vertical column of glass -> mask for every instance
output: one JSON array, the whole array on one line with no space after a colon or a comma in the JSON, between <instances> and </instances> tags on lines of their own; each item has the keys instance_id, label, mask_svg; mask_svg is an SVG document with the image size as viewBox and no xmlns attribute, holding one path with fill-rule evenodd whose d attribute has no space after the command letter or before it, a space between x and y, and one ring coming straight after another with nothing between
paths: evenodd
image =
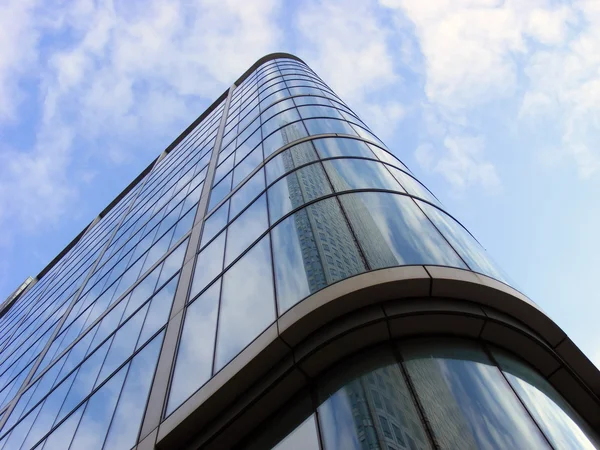
<instances>
[{"instance_id":1,"label":"vertical column of glass","mask_svg":"<svg viewBox=\"0 0 600 450\"><path fill-rule=\"evenodd\" d=\"M169 388L169 380L173 369L175 353L180 344L181 336L181 325L185 312L185 305L190 288L196 253L198 248L205 215L209 204L210 192L214 179L218 155L221 145L225 123L233 89L231 87L227 92L227 96L220 107L215 108L219 113L218 129L211 151L205 179L186 249L181 275L165 331L165 341L158 360L157 373L150 390L149 398L142 422L141 431L138 438L141 443L145 439L156 439L151 434L159 425L166 407Z\"/></svg>"},{"instance_id":2,"label":"vertical column of glass","mask_svg":"<svg viewBox=\"0 0 600 450\"><path fill-rule=\"evenodd\" d=\"M72 283L74 292L67 301L63 303L63 313L45 347L38 357L13 404L11 409L3 417L4 424L8 429L18 420L27 404L32 400L31 395L37 391L37 397L43 396L52 385L43 387L40 383L43 379L38 376L36 382L30 384L28 380L32 379L40 372L44 374L42 362L47 359L47 353L56 336L60 331L73 306L77 301L87 282L101 258L103 253L109 245L120 224L129 210L147 177L134 188L101 220L96 222L93 227L88 228L77 244L66 256L76 254L90 262L85 271L78 275L79 282ZM2 445L21 446L28 448L23 440L28 436L34 440L36 433L29 434L25 432L31 425L41 407L40 405L35 413L30 413L24 421L3 438ZM92 256L85 257L86 253ZM94 252L93 246L97 248ZM28 445L35 443L31 441Z\"/></svg>"},{"instance_id":3,"label":"vertical column of glass","mask_svg":"<svg viewBox=\"0 0 600 450\"><path fill-rule=\"evenodd\" d=\"M52 285L67 286L61 295L55 296L60 288L56 288L54 292L49 294L47 301L59 305L52 317L56 317L56 326L47 331L46 341L40 343L44 345L30 366L27 376L22 380L23 382L19 391L11 403L6 413L2 418L2 427L3 427L27 386L29 382L35 374L51 343L61 327L64 320L75 301L101 255L104 244L108 242L107 237L111 235L106 233L113 228L106 229L101 222L97 228L87 230L77 243L61 260L56 267L56 276L52 281ZM36 314L39 319L48 316L48 311L54 311L50 309L46 309L42 306L44 301L42 298L32 309L32 314ZM69 273L63 273L63 269L70 269ZM98 228L102 230L104 234L98 232ZM78 263L80 268L75 271ZM126 200L132 200L129 195ZM51 272L46 275L51 277ZM111 219L109 214L107 220Z\"/></svg>"}]
</instances>

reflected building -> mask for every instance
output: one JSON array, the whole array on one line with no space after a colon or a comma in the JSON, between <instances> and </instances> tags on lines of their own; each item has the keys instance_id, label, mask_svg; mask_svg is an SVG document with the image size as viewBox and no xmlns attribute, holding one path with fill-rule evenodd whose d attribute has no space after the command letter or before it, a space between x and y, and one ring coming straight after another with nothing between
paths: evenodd
<instances>
[{"instance_id":1,"label":"reflected building","mask_svg":"<svg viewBox=\"0 0 600 450\"><path fill-rule=\"evenodd\" d=\"M367 450L510 448L600 449L600 373L550 318L510 283L479 243L441 204L392 152L315 72L293 54L269 54L255 63L119 194L47 267L0 304L0 450L119 449Z\"/></svg>"}]
</instances>

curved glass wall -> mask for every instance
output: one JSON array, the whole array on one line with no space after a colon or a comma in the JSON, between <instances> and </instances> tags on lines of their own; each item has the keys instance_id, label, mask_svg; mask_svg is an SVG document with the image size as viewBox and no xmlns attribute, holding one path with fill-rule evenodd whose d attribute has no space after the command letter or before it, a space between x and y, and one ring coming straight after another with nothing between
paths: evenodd
<instances>
[{"instance_id":1,"label":"curved glass wall","mask_svg":"<svg viewBox=\"0 0 600 450\"><path fill-rule=\"evenodd\" d=\"M411 449L499 449L516 448L595 449L600 445L598 437L545 380L525 363L500 350L470 341L446 339L410 341L400 344L394 353L388 346L357 355L318 379L313 392L302 392L262 428L260 432L241 445L239 450L284 450L300 448L329 450L366 449L398 450Z\"/></svg>"},{"instance_id":2,"label":"curved glass wall","mask_svg":"<svg viewBox=\"0 0 600 450\"><path fill-rule=\"evenodd\" d=\"M438 265L476 271L506 282L506 278L475 239L446 211L431 192L373 135L359 118L306 66L295 61L279 60L263 65L233 92L217 162L189 295L186 314L166 411L167 416L257 337L280 316L304 298L333 283L367 271L403 265ZM190 371L201 375L188 380Z\"/></svg>"},{"instance_id":3,"label":"curved glass wall","mask_svg":"<svg viewBox=\"0 0 600 450\"><path fill-rule=\"evenodd\" d=\"M130 448L140 440L140 425L165 419L277 320L305 298L339 281L368 271L397 266L436 265L474 271L511 284L474 237L443 208L439 201L371 131L367 125L306 65L293 59L284 58L266 61L231 89L180 138L104 212L0 318L0 449L54 448L59 444L72 448ZM427 412L427 398L419 399L420 408L405 406L406 424L374 416L342 444L342 436L327 433L327 423L352 424L344 405L356 403L356 408L365 408L358 386L353 397L331 392L331 402L323 401L322 423L304 416L301 427L280 448L319 432L326 447L363 445L364 439L389 439L389 448L428 448L436 430L420 430L416 416ZM518 378L506 376L507 386L516 392L552 446L576 446L573 413L540 381L523 375L513 361L497 354L500 365ZM474 382L492 375L483 359L478 373L454 365ZM165 400L158 419L145 409L148 397ZM160 373L170 373L170 379L152 380L159 360L168 366ZM401 396L410 395L411 385L397 381L392 387ZM401 373L428 368L408 360ZM472 406L462 403L466 416L483 404L483 397ZM509 428L515 424L498 422L495 426ZM487 422L503 418L489 415ZM513 402L503 408L520 408ZM529 428L520 431L536 436Z\"/></svg>"}]
</instances>

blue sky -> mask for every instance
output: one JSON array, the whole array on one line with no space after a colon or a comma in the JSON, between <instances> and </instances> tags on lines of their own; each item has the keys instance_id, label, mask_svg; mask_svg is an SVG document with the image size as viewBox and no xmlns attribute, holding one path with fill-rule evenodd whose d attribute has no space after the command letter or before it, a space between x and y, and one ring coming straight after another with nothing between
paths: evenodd
<instances>
[{"instance_id":1,"label":"blue sky","mask_svg":"<svg viewBox=\"0 0 600 450\"><path fill-rule=\"evenodd\" d=\"M506 0L344 0L283 2L278 0L138 1L66 1L4 0L0 17L0 269L0 299L16 288L29 275L35 275L197 116L260 56L275 51L288 51L301 57L356 111L480 241L526 293L554 319L599 367L600 359L599 302L595 282L600 264L600 148L600 4L594 1Z\"/></svg>"}]
</instances>

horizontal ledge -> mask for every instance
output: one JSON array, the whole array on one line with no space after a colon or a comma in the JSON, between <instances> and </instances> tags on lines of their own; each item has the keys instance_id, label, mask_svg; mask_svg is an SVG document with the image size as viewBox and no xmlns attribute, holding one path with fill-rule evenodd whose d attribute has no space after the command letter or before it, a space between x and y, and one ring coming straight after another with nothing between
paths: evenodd
<instances>
[{"instance_id":1,"label":"horizontal ledge","mask_svg":"<svg viewBox=\"0 0 600 450\"><path fill-rule=\"evenodd\" d=\"M575 345L567 345L563 331L524 295L504 284L488 277L467 270L433 266L407 266L383 269L365 273L337 282L306 298L291 308L161 424L158 431L157 447L165 449L191 443L196 446L209 444L207 448L228 448L233 444L231 431L240 439L257 425L257 417L263 417L266 409L273 414L298 389L340 360L365 347L387 341L427 335L450 335L483 340L505 348L526 360L542 374L550 378L559 371L555 387L594 426L600 426L600 373ZM268 396L278 386L289 386L285 390L289 395ZM572 396L581 397L585 393L585 402Z\"/></svg>"}]
</instances>

